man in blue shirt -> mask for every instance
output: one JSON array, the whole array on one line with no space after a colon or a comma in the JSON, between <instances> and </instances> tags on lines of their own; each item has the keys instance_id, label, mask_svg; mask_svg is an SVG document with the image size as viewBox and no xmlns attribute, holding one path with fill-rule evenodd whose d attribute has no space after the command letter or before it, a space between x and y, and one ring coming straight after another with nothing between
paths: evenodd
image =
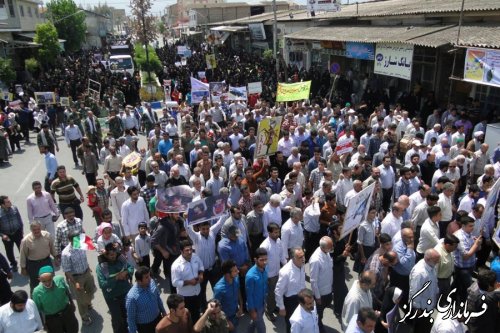
<instances>
[{"instance_id":1,"label":"man in blue shirt","mask_svg":"<svg viewBox=\"0 0 500 333\"><path fill-rule=\"evenodd\" d=\"M414 250L414 231L410 228L403 228L401 231L401 240L396 242L393 249L398 255L398 263L394 266L390 275L391 286L396 286L402 290L402 297L401 304L406 304L409 293L409 275L416 261L416 254Z\"/></svg>"},{"instance_id":2,"label":"man in blue shirt","mask_svg":"<svg viewBox=\"0 0 500 333\"><path fill-rule=\"evenodd\" d=\"M234 260L239 271L240 281L240 290L242 297L242 304L246 306L245 281L245 277L250 265L250 261L249 252L246 241L246 237L242 236L240 228L236 225L232 224L227 230L224 238L222 238L218 245L218 251L221 262L229 259Z\"/></svg>"},{"instance_id":3,"label":"man in blue shirt","mask_svg":"<svg viewBox=\"0 0 500 333\"><path fill-rule=\"evenodd\" d=\"M247 309L250 315L251 321L248 328L248 333L254 333L257 329L257 333L266 333L265 324L263 318L267 293L267 285L268 275L266 270L267 260L267 250L263 248L258 248L255 252L255 264L248 272L245 278L245 284L247 299Z\"/></svg>"},{"instance_id":4,"label":"man in blue shirt","mask_svg":"<svg viewBox=\"0 0 500 333\"><path fill-rule=\"evenodd\" d=\"M161 155L162 157L165 161L169 160L168 156L168 152L171 148L172 150L173 145L172 141L169 138L169 133L165 131L162 135L163 135L163 139L159 142L158 147L158 151Z\"/></svg>"},{"instance_id":5,"label":"man in blue shirt","mask_svg":"<svg viewBox=\"0 0 500 333\"><path fill-rule=\"evenodd\" d=\"M129 333L155 333L155 328L162 317L166 315L166 312L163 304L160 298L160 293L154 281L152 281L149 268L144 266L140 266L135 273L136 284L129 291L126 298L126 304L128 328Z\"/></svg>"},{"instance_id":6,"label":"man in blue shirt","mask_svg":"<svg viewBox=\"0 0 500 333\"><path fill-rule=\"evenodd\" d=\"M214 298L220 301L223 311L226 315L227 319L231 322L235 329L238 327L238 319L243 313L242 298L241 300L239 277L238 278L239 271L235 262L236 261L230 259L222 262L221 269L223 276L216 284L213 290L214 294Z\"/></svg>"},{"instance_id":7,"label":"man in blue shirt","mask_svg":"<svg viewBox=\"0 0 500 333\"><path fill-rule=\"evenodd\" d=\"M55 179L58 165L57 159L53 153L51 153L49 147L45 145L39 146L40 154L44 155L44 158L47 171L47 175L46 173L44 188L46 192L50 192L50 186L53 180Z\"/></svg>"}]
</instances>

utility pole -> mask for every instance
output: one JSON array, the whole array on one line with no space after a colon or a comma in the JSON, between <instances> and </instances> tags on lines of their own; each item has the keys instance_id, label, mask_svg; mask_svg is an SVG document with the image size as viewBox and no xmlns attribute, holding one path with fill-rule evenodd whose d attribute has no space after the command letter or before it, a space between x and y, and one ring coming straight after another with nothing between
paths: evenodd
<instances>
[{"instance_id":1,"label":"utility pole","mask_svg":"<svg viewBox=\"0 0 500 333\"><path fill-rule=\"evenodd\" d=\"M279 59L277 53L278 46L277 43L277 11L276 0L273 0L273 14L274 18L273 25L273 56L275 60L276 64L276 69L277 81L279 82L280 71L279 68L280 67L279 63Z\"/></svg>"}]
</instances>

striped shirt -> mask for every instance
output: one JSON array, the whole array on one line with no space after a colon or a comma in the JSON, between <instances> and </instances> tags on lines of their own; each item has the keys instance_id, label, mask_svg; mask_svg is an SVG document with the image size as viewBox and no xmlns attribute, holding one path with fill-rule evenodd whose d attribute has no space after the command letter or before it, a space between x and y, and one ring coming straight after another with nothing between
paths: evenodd
<instances>
[{"instance_id":1,"label":"striped shirt","mask_svg":"<svg viewBox=\"0 0 500 333\"><path fill-rule=\"evenodd\" d=\"M73 203L77 198L75 192L75 188L78 188L79 186L75 179L68 175L65 180L61 180L60 178L56 178L51 185L51 192L58 194L59 198L59 203L69 205Z\"/></svg>"}]
</instances>

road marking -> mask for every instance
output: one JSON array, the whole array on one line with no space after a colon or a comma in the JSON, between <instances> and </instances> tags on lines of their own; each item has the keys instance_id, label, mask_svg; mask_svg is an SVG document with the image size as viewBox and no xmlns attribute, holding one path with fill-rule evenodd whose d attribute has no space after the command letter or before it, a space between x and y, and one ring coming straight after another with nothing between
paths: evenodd
<instances>
[{"instance_id":1,"label":"road marking","mask_svg":"<svg viewBox=\"0 0 500 333\"><path fill-rule=\"evenodd\" d=\"M29 182L30 182L33 175L40 165L42 160L40 159L37 163L32 169L21 184L20 186L16 192L16 194L19 194Z\"/></svg>"}]
</instances>

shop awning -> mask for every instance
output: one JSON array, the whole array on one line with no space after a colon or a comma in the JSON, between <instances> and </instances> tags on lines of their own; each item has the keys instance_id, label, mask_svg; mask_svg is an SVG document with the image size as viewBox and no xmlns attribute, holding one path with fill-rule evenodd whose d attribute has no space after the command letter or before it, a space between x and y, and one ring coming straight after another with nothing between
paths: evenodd
<instances>
[{"instance_id":1,"label":"shop awning","mask_svg":"<svg viewBox=\"0 0 500 333\"><path fill-rule=\"evenodd\" d=\"M19 33L21 34L17 34L17 36L23 37L27 39L29 39L33 41L36 35L36 33ZM67 41L63 39L58 39L59 43L64 43Z\"/></svg>"},{"instance_id":2,"label":"shop awning","mask_svg":"<svg viewBox=\"0 0 500 333\"><path fill-rule=\"evenodd\" d=\"M245 26L219 26L211 28L210 29L210 30L224 32L240 32L248 30L249 29Z\"/></svg>"},{"instance_id":3,"label":"shop awning","mask_svg":"<svg viewBox=\"0 0 500 333\"><path fill-rule=\"evenodd\" d=\"M454 26L358 26L330 26L328 27L313 27L286 35L285 38L299 40L322 41L358 42L371 43L405 43L409 44L436 48L450 43L451 42L441 38L427 38L444 30L448 30Z\"/></svg>"},{"instance_id":4,"label":"shop awning","mask_svg":"<svg viewBox=\"0 0 500 333\"><path fill-rule=\"evenodd\" d=\"M465 25L461 27L460 34L460 38L458 44L457 43L458 26L456 26L434 33L430 35L417 38L413 41L419 42L424 41L437 44L446 42L456 46L471 47L494 48L500 48L500 30L498 26L488 25Z\"/></svg>"}]
</instances>

